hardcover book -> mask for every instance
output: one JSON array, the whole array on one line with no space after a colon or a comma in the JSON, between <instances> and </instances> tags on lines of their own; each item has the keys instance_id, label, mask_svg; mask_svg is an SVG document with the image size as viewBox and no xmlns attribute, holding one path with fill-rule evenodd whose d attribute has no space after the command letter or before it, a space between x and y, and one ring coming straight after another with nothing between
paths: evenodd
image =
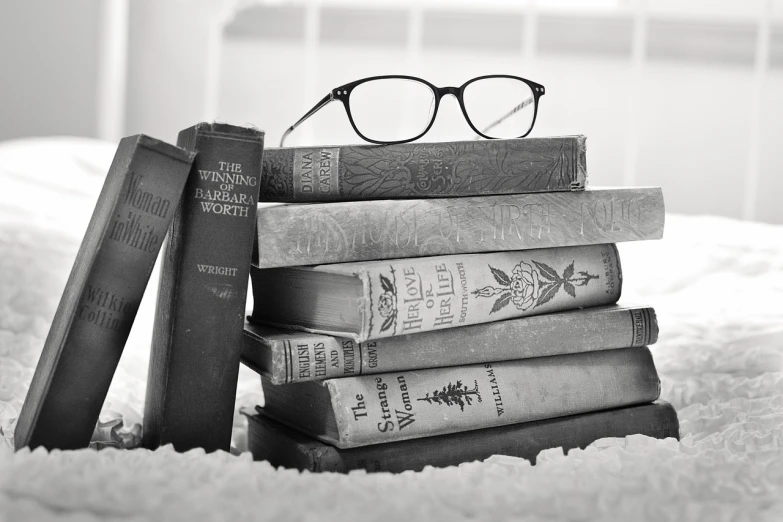
<instances>
[{"instance_id":1,"label":"hardcover book","mask_svg":"<svg viewBox=\"0 0 783 522\"><path fill-rule=\"evenodd\" d=\"M660 394L660 383L649 348L643 347L599 351L475 365L408 371L274 386L262 378L266 412L290 426L339 448L346 448L440 435L585 413L655 401Z\"/></svg>"},{"instance_id":2,"label":"hardcover book","mask_svg":"<svg viewBox=\"0 0 783 522\"><path fill-rule=\"evenodd\" d=\"M265 268L428 256L433 255L504 251L658 239L662 237L664 222L664 205L661 188L618 188L614 189L592 189L581 191L431 199L367 201L326 204L290 205L270 205L258 211L258 247L254 255L254 266Z\"/></svg>"},{"instance_id":3,"label":"hardcover book","mask_svg":"<svg viewBox=\"0 0 783 522\"><path fill-rule=\"evenodd\" d=\"M501 321L459 328L402 335L358 343L352 339L280 329L251 323L245 323L242 353L242 361L274 384L278 384L449 366L454 366L600 350L650 345L657 341L658 327L654 310L649 307L629 307L610 305Z\"/></svg>"},{"instance_id":4,"label":"hardcover book","mask_svg":"<svg viewBox=\"0 0 783 522\"><path fill-rule=\"evenodd\" d=\"M179 133L178 144L198 152L180 207L171 226L170 240L162 264L145 403L143 443L148 449L170 443L179 451L200 447L208 451L229 450L232 427L249 269L253 241L263 146L263 132L254 129L215 123L201 123Z\"/></svg>"},{"instance_id":5,"label":"hardcover book","mask_svg":"<svg viewBox=\"0 0 783 522\"><path fill-rule=\"evenodd\" d=\"M187 151L144 135L134 135L121 140L107 176L54 317L15 429L14 440L15 448L43 446L48 449L76 449L88 446L112 378L123 350L156 259L173 216L195 155Z\"/></svg>"},{"instance_id":6,"label":"hardcover book","mask_svg":"<svg viewBox=\"0 0 783 522\"><path fill-rule=\"evenodd\" d=\"M584 189L586 180L585 136L494 140L477 140L437 143L412 143L388 145L356 145L331 147L268 148L264 155L260 195L262 201L287 202L319 202L406 198L425 198L563 191Z\"/></svg>"},{"instance_id":7,"label":"hardcover book","mask_svg":"<svg viewBox=\"0 0 783 522\"><path fill-rule=\"evenodd\" d=\"M616 303L620 296L622 279L618 254L615 244L481 254L467 254L398 260L273 269L251 269L254 298L253 320L275 326L351 338L356 342L572 309Z\"/></svg>"},{"instance_id":8,"label":"hardcover book","mask_svg":"<svg viewBox=\"0 0 783 522\"><path fill-rule=\"evenodd\" d=\"M268 416L263 408L258 407L256 412L244 412L248 418L248 446L255 460L265 460L274 466L316 472L335 472L346 473L352 470L400 473L406 471L420 471L427 466L440 467L455 466L463 463L487 459L493 455L505 455L529 459L533 464L541 450L560 447L566 452L571 449L584 448L596 440L609 437L620 438L636 434L662 439L672 437L679 439L679 424L676 412L671 405L663 401L597 412L432 437L347 449L339 449L287 427Z\"/></svg>"}]
</instances>

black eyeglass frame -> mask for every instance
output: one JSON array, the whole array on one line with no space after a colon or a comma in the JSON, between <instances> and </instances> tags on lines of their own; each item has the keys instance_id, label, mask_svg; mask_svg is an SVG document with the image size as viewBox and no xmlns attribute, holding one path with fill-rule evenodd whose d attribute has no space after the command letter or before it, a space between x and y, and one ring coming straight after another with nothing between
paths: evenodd
<instances>
[{"instance_id":1,"label":"black eyeglass frame","mask_svg":"<svg viewBox=\"0 0 783 522\"><path fill-rule=\"evenodd\" d=\"M365 141L376 144L398 144L412 142L424 136L431 128L436 118L441 98L447 95L453 95L457 99L464 117L471 129L480 136L487 139L498 139L487 135L478 130L470 119L464 104L464 91L468 86L476 81L493 78L504 78L517 80L527 84L533 94L534 112L530 127L525 134L515 137L524 139L532 130L536 122L539 98L546 93L543 85L521 77L510 75L497 74L480 76L467 81L459 87L438 87L427 81L418 77L403 75L393 75L373 76L354 81L334 89L320 101L293 125L286 130L281 139L280 146L282 147L287 136L301 124L318 111L329 103L336 100L341 101L346 111L349 120L355 132ZM433 112L431 120L423 132L416 136L408 139L392 141L380 141L366 137L356 126L350 108L350 95L354 88L366 82L385 79L401 79L419 82L429 87L435 96Z\"/></svg>"}]
</instances>

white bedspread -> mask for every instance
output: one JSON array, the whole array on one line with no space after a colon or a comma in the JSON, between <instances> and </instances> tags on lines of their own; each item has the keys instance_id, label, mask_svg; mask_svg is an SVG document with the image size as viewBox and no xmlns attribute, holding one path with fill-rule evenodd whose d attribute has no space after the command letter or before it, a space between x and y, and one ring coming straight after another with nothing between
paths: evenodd
<instances>
[{"instance_id":1,"label":"white bedspread","mask_svg":"<svg viewBox=\"0 0 783 522\"><path fill-rule=\"evenodd\" d=\"M277 471L244 455L189 453L177 454L166 447L153 453L145 450L19 451L10 450L13 428L52 318L114 150L113 144L66 138L0 143L0 427L8 445L0 441L0 512L13 520L202 520L288 519L489 520L783 520L783 227L711 217L668 215L664 241L620 245L624 276L624 302L650 304L656 307L662 334L652 349L663 383L662 398L671 402L680 414L682 441L659 441L640 436L598 441L585 450L543 452L536 467L518 458L498 457L453 468L397 475L354 473L347 476ZM129 447L138 444L157 274L156 268L110 390L96 436ZM237 407L262 401L256 376L242 369ZM237 415L233 441L240 450L244 447L244 425Z\"/></svg>"}]
</instances>

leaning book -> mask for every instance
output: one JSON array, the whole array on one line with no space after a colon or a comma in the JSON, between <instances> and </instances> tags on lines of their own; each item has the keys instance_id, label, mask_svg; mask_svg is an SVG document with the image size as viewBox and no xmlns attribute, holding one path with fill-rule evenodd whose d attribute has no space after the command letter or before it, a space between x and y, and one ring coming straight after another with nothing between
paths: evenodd
<instances>
[{"instance_id":1,"label":"leaning book","mask_svg":"<svg viewBox=\"0 0 783 522\"><path fill-rule=\"evenodd\" d=\"M178 452L200 447L207 451L229 450L234 414L234 408L250 261L253 242L264 133L256 129L220 123L203 122L182 131L177 142L185 148L198 152L178 211L172 223L169 243L163 258L153 333L148 382L145 401L143 443L148 449L171 443Z\"/></svg>"},{"instance_id":2,"label":"leaning book","mask_svg":"<svg viewBox=\"0 0 783 522\"><path fill-rule=\"evenodd\" d=\"M195 154L144 135L134 135L121 140L62 295L16 426L14 437L16 448L42 446L48 449L76 449L88 446L111 381L128 337L156 259L184 188Z\"/></svg>"}]
</instances>

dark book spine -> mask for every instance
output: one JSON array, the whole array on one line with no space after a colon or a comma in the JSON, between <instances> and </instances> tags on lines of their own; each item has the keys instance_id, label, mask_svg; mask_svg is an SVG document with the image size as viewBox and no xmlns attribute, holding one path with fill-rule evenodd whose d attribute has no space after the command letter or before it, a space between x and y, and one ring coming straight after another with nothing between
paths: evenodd
<instances>
[{"instance_id":1,"label":"dark book spine","mask_svg":"<svg viewBox=\"0 0 783 522\"><path fill-rule=\"evenodd\" d=\"M506 251L657 239L662 238L665 215L661 188L598 189L573 192L503 195L455 198L366 201L331 204L279 205L258 209L258 244L265 246L254 255L254 266L265 268L428 256L433 255Z\"/></svg>"},{"instance_id":2,"label":"dark book spine","mask_svg":"<svg viewBox=\"0 0 783 522\"><path fill-rule=\"evenodd\" d=\"M583 190L586 182L585 136L556 137L498 140L478 140L440 143L412 143L380 146L374 145L360 145L333 147L273 148L265 151L260 194L261 201L304 202L324 202L378 199L446 197Z\"/></svg>"},{"instance_id":3,"label":"dark book spine","mask_svg":"<svg viewBox=\"0 0 783 522\"><path fill-rule=\"evenodd\" d=\"M174 219L162 266L151 353L149 377L145 403L143 443L148 449L170 443L179 451L200 447L208 451L229 450L245 308L249 265L252 250L263 144L263 132L224 124L201 123L180 133L178 143L187 148L198 152L180 207Z\"/></svg>"},{"instance_id":4,"label":"dark book spine","mask_svg":"<svg viewBox=\"0 0 783 522\"><path fill-rule=\"evenodd\" d=\"M14 436L16 448L42 446L48 449L76 449L88 446L109 386L130 331L151 272L178 203L194 157L192 153L142 135L124 138L120 143L90 221L56 312L17 423Z\"/></svg>"},{"instance_id":5,"label":"dark book spine","mask_svg":"<svg viewBox=\"0 0 783 522\"><path fill-rule=\"evenodd\" d=\"M248 446L255 460L267 460L274 466L319 472L335 472L346 473L352 470L399 473L407 471L421 471L425 466L446 467L488 458L494 455L505 455L527 459L534 463L538 454L545 449L561 447L565 452L575 448L584 448L596 440L608 437L623 437L636 434L662 439L671 437L679 439L679 424L676 412L670 404L660 401L655 403L495 428L489 428L454 434L341 450L300 433L265 416L260 408L257 414L249 416L248 429Z\"/></svg>"},{"instance_id":6,"label":"dark book spine","mask_svg":"<svg viewBox=\"0 0 783 522\"><path fill-rule=\"evenodd\" d=\"M250 323L245 325L242 355L243 362L276 384L429 368L453 366L648 345L657 342L658 329L655 311L649 307L628 308L613 306L586 308L573 311L547 314L446 330L396 336L358 343L351 339L303 332L285 331ZM329 354L329 364L321 364L324 375L318 376L315 371L325 354ZM454 350L455 345L465 349Z\"/></svg>"}]
</instances>

